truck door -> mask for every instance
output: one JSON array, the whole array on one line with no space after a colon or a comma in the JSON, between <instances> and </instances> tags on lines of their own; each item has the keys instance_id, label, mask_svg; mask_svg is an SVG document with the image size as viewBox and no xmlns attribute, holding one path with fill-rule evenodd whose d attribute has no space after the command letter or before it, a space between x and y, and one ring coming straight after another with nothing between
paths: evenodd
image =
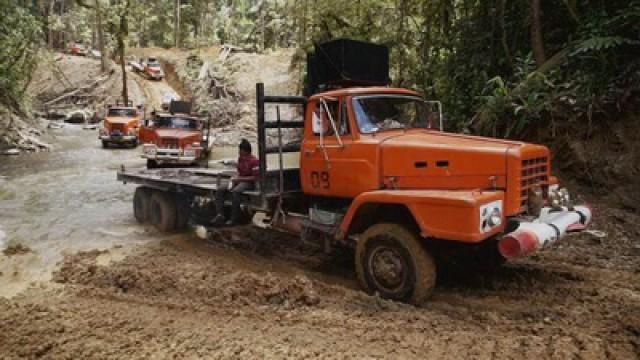
<instances>
[{"instance_id":1,"label":"truck door","mask_svg":"<svg viewBox=\"0 0 640 360\"><path fill-rule=\"evenodd\" d=\"M359 153L361 149L355 144L345 101L332 98L323 98L309 105L313 110L311 114L307 113L311 126L306 126L300 161L302 188L305 193L333 197L351 198L371 188L371 182L377 183L377 176L374 180L369 176L371 172L371 167Z\"/></svg>"},{"instance_id":2,"label":"truck door","mask_svg":"<svg viewBox=\"0 0 640 360\"><path fill-rule=\"evenodd\" d=\"M138 135L139 139L139 143L149 143L153 142L153 137L152 120L150 119L145 118L142 123L142 124L139 129Z\"/></svg>"}]
</instances>

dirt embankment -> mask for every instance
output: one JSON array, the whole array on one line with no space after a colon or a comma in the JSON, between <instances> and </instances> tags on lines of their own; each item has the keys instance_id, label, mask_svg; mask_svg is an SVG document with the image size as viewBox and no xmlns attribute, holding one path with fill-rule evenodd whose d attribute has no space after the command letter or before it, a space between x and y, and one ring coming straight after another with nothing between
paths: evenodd
<instances>
[{"instance_id":1,"label":"dirt embankment","mask_svg":"<svg viewBox=\"0 0 640 360\"><path fill-rule=\"evenodd\" d=\"M94 251L67 256L53 279L64 287L43 293L36 289L10 301L0 302L0 339L6 356L57 358L68 356L115 357L318 358L458 358L501 359L524 358L549 359L634 359L640 351L640 261L634 249L623 240L625 227L619 223L605 226L610 238L601 241L584 234L526 260L518 261L492 273L469 273L462 268L441 270L438 287L431 301L421 308L382 300L359 291L352 276L352 254L348 251L333 257L302 247L295 238L251 229L220 232L208 242L186 236L147 246L116 264L104 265L99 261L105 252Z\"/></svg>"}]
</instances>

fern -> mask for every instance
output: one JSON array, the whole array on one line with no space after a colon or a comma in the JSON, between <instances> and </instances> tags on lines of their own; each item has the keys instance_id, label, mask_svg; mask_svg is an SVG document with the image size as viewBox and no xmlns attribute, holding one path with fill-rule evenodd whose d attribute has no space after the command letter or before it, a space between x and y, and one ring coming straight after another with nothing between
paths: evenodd
<instances>
[{"instance_id":1,"label":"fern","mask_svg":"<svg viewBox=\"0 0 640 360\"><path fill-rule=\"evenodd\" d=\"M635 46L640 45L640 41L634 40L619 36L596 36L583 41L577 45L575 49L570 55L575 55L592 52L596 52L610 49L615 48L622 45L630 45Z\"/></svg>"}]
</instances>

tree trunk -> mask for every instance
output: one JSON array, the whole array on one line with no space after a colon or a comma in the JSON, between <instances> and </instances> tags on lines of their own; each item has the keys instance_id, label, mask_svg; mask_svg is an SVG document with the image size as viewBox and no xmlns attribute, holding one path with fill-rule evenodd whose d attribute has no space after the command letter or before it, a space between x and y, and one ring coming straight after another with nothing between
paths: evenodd
<instances>
[{"instance_id":1,"label":"tree trunk","mask_svg":"<svg viewBox=\"0 0 640 360\"><path fill-rule=\"evenodd\" d=\"M174 5L174 47L179 49L180 45L180 0L175 0Z\"/></svg>"},{"instance_id":2,"label":"tree trunk","mask_svg":"<svg viewBox=\"0 0 640 360\"><path fill-rule=\"evenodd\" d=\"M105 49L104 33L102 19L102 10L100 2L102 0L96 0L95 3L96 21L97 33L97 37L98 47L101 54L101 71L104 72L107 70L107 55Z\"/></svg>"},{"instance_id":3,"label":"tree trunk","mask_svg":"<svg viewBox=\"0 0 640 360\"><path fill-rule=\"evenodd\" d=\"M501 35L501 42L509 70L512 71L514 67L513 60L510 49L508 43L508 35L506 29L505 19L506 5L507 0L499 0L499 12L498 16L499 20Z\"/></svg>"},{"instance_id":4,"label":"tree trunk","mask_svg":"<svg viewBox=\"0 0 640 360\"><path fill-rule=\"evenodd\" d=\"M49 6L47 14L47 35L48 45L49 49L53 49L54 45L53 36L53 32L51 20L51 15L52 17L54 10L55 2L54 0L50 0L49 2Z\"/></svg>"},{"instance_id":5,"label":"tree trunk","mask_svg":"<svg viewBox=\"0 0 640 360\"><path fill-rule=\"evenodd\" d=\"M401 88L405 80L404 75L405 75L404 48L406 45L404 40L405 36L405 22L407 13L406 8L406 0L399 0L397 4L397 9L399 13L399 18L396 36L396 41L398 52L398 70L397 85Z\"/></svg>"},{"instance_id":6,"label":"tree trunk","mask_svg":"<svg viewBox=\"0 0 640 360\"><path fill-rule=\"evenodd\" d=\"M126 39L128 32L128 26L127 15L129 8L130 2L127 0L125 6L120 15L120 27L118 33L118 40L119 54L122 76L122 99L125 107L128 103L127 72L126 73L125 55L126 43Z\"/></svg>"},{"instance_id":7,"label":"tree trunk","mask_svg":"<svg viewBox=\"0 0 640 360\"><path fill-rule=\"evenodd\" d=\"M542 31L542 27L541 0L531 0L531 39L533 55L536 63L539 68L546 61L546 57L544 45L544 41Z\"/></svg>"}]
</instances>

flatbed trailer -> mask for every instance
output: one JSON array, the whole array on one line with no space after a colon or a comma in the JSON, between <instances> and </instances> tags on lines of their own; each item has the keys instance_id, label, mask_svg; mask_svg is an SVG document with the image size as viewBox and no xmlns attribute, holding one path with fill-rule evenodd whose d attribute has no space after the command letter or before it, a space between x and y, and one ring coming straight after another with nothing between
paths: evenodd
<instances>
[{"instance_id":1,"label":"flatbed trailer","mask_svg":"<svg viewBox=\"0 0 640 360\"><path fill-rule=\"evenodd\" d=\"M139 222L149 221L164 231L172 231L182 227L190 221L208 226L215 216L213 204L221 188L228 188L230 180L236 173L233 167L207 168L164 168L158 169L136 168L126 168L122 165L117 174L117 179L125 184L130 183L139 185L134 198L134 212ZM284 168L282 159L285 153L299 152L300 144L282 144L282 129L298 129L304 126L303 119L282 121L279 117L272 121L266 120L265 106L269 104L295 106L300 106L304 109L307 97L297 96L265 96L263 84L257 84L257 115L259 174L254 190L243 192L241 205L246 223L257 212L265 213L268 218L291 212L302 211L305 198L301 190L299 168ZM267 169L267 158L270 153L280 156L277 169ZM278 146L267 146L267 131L278 131ZM163 209L174 208L168 211L175 221L161 221L162 214L158 217L153 213ZM157 201L164 202L163 206L148 208L143 203L150 203L153 194ZM226 209L231 205L230 198L225 201Z\"/></svg>"}]
</instances>

